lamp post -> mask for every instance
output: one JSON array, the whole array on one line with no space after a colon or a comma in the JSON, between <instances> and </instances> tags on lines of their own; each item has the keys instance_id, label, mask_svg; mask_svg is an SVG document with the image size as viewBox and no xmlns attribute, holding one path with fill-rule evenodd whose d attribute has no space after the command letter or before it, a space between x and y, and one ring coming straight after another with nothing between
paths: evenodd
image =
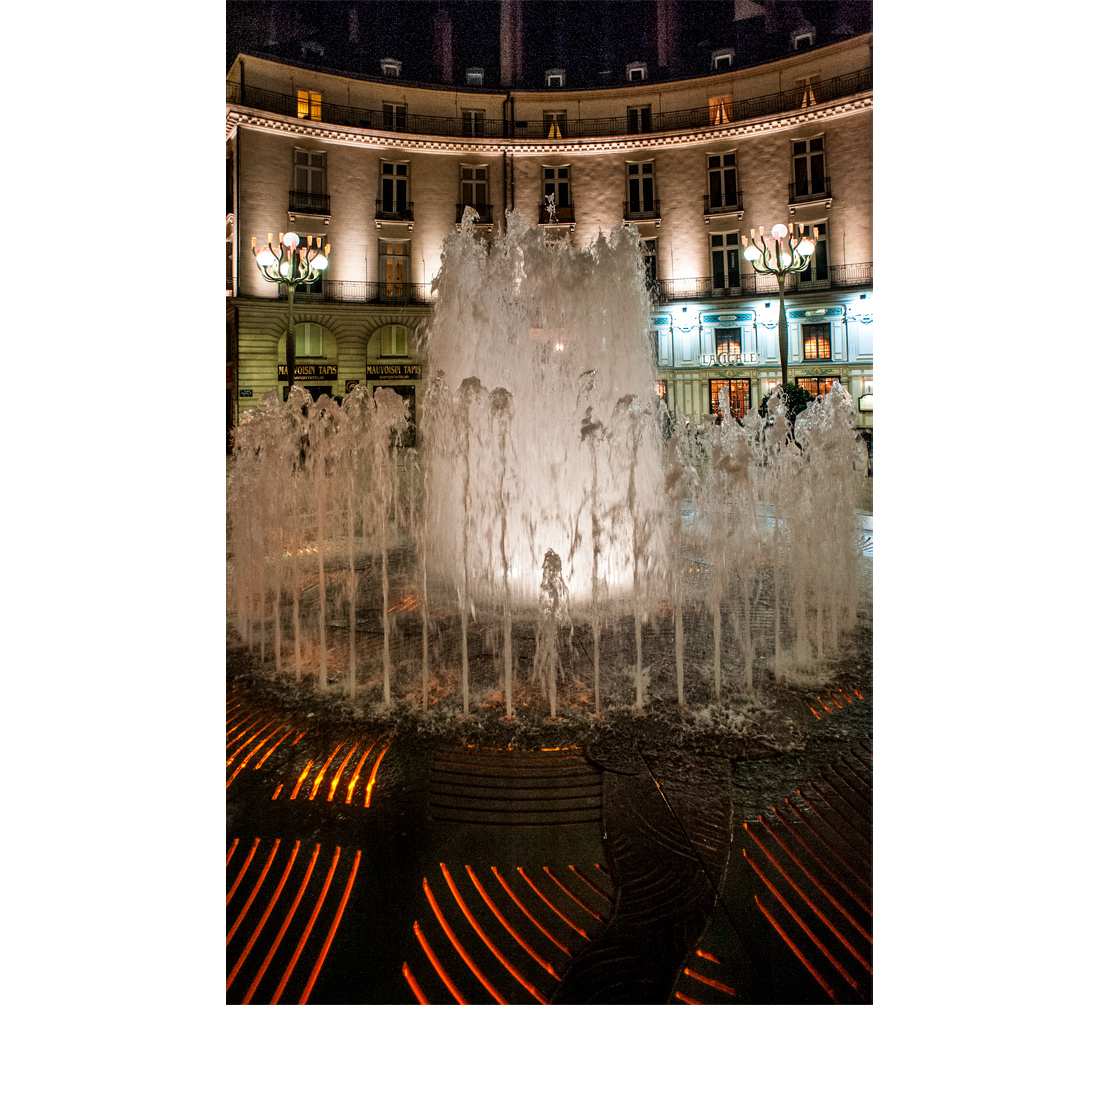
<instances>
[{"instance_id":1,"label":"lamp post","mask_svg":"<svg viewBox=\"0 0 1100 1100\"><path fill-rule=\"evenodd\" d=\"M293 317L295 287L315 281L328 266L329 244L321 250L319 240L315 247L311 235L304 246L297 234L290 232L279 235L278 252L274 251L273 234L269 233L267 246L257 253L256 237L252 237L252 249L262 276L266 281L286 285L288 295L288 318L286 348L287 370L287 393L288 399L293 386L296 347Z\"/></svg>"},{"instance_id":2,"label":"lamp post","mask_svg":"<svg viewBox=\"0 0 1100 1100\"><path fill-rule=\"evenodd\" d=\"M757 230L751 230L752 241L742 236L745 257L759 274L774 274L777 278L780 308L779 315L779 350L783 385L787 384L787 348L788 340L785 305L785 279L787 275L801 272L807 268L815 252L818 229L814 229L812 237L801 235L805 227L799 226L800 235L796 237L794 223L773 225L771 233L772 245L770 249L763 225L759 227L759 244L757 240Z\"/></svg>"}]
</instances>

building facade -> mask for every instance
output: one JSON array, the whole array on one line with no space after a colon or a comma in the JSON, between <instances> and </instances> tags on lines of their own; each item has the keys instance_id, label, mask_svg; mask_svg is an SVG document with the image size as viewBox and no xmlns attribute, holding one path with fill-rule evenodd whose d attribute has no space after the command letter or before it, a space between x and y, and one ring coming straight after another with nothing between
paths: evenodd
<instances>
[{"instance_id":1,"label":"building facade","mask_svg":"<svg viewBox=\"0 0 1100 1100\"><path fill-rule=\"evenodd\" d=\"M358 383L393 386L408 399L416 421L423 375L416 332L429 315L444 242L470 205L478 212L478 231L493 239L513 209L577 248L626 221L638 227L653 298L651 321L658 391L671 409L698 419L716 411L723 391L736 415L756 405L780 379L777 284L744 261L742 236L781 221L816 229L818 247L807 272L787 279L788 377L817 394L837 379L853 394L864 430L873 424L872 112L871 35L867 34L749 68L735 69L719 50L707 76L661 82L649 80L645 63L625 66L617 86L570 89L567 70L547 70L541 89L485 89L482 70L469 70L466 85L441 86L402 81L399 60L380 58L378 76L365 77L259 56L239 54L228 73L226 114L227 426L270 390L285 388L286 301L255 267L250 241L292 230L330 245L330 266L316 286L295 292L296 380L314 393L340 397Z\"/></svg>"}]
</instances>

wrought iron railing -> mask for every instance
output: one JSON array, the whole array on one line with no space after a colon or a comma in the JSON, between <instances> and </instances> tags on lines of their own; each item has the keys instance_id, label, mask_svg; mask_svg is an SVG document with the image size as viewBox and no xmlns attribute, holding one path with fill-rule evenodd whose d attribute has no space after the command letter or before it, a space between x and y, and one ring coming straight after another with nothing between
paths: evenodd
<instances>
[{"instance_id":1,"label":"wrought iron railing","mask_svg":"<svg viewBox=\"0 0 1100 1100\"><path fill-rule=\"evenodd\" d=\"M778 293L778 283L775 276L741 272L737 286L714 287L712 277L657 280L652 289L660 303L678 300L740 298ZM873 281L873 262L855 264L830 266L828 278L812 277L806 281L794 276L788 276L785 295L833 288L871 286Z\"/></svg>"},{"instance_id":2,"label":"wrought iron railing","mask_svg":"<svg viewBox=\"0 0 1100 1100\"><path fill-rule=\"evenodd\" d=\"M322 300L373 303L412 304L429 304L431 300L431 283L384 282L336 280L323 279L316 283L300 287L295 292L295 301ZM279 284L279 298L285 298L287 293L284 284Z\"/></svg>"},{"instance_id":3,"label":"wrought iron railing","mask_svg":"<svg viewBox=\"0 0 1100 1100\"><path fill-rule=\"evenodd\" d=\"M562 223L571 224L575 223L574 208L573 204L556 206L551 217L551 210L543 203L539 207L538 224L543 225Z\"/></svg>"},{"instance_id":4,"label":"wrought iron railing","mask_svg":"<svg viewBox=\"0 0 1100 1100\"><path fill-rule=\"evenodd\" d=\"M289 194L289 203L288 208L290 212L311 214L330 215L330 196L326 194L296 191L291 190Z\"/></svg>"},{"instance_id":5,"label":"wrought iron railing","mask_svg":"<svg viewBox=\"0 0 1100 1100\"><path fill-rule=\"evenodd\" d=\"M715 203L709 194L703 194L703 211L706 216L743 211L742 191L738 190L731 195L727 195L724 202Z\"/></svg>"},{"instance_id":6,"label":"wrought iron railing","mask_svg":"<svg viewBox=\"0 0 1100 1100\"><path fill-rule=\"evenodd\" d=\"M623 202L623 218L628 221L645 220L654 220L660 218L660 199L653 199L647 207L644 202L628 200Z\"/></svg>"},{"instance_id":7,"label":"wrought iron railing","mask_svg":"<svg viewBox=\"0 0 1100 1100\"><path fill-rule=\"evenodd\" d=\"M468 206L475 210L477 214L477 224L482 225L492 225L493 221L493 204L488 204L458 203L456 207L455 225L460 224L464 213Z\"/></svg>"},{"instance_id":8,"label":"wrought iron railing","mask_svg":"<svg viewBox=\"0 0 1100 1100\"><path fill-rule=\"evenodd\" d=\"M412 201L401 204L393 202L386 203L384 199L377 199L375 216L377 220L388 221L412 222L414 218Z\"/></svg>"},{"instance_id":9,"label":"wrought iron railing","mask_svg":"<svg viewBox=\"0 0 1100 1100\"><path fill-rule=\"evenodd\" d=\"M831 197L831 178L826 176L815 187L813 179L806 180L800 185L793 182L789 183L789 204L810 202Z\"/></svg>"},{"instance_id":10,"label":"wrought iron railing","mask_svg":"<svg viewBox=\"0 0 1100 1100\"><path fill-rule=\"evenodd\" d=\"M724 104L722 121L714 122L709 104L677 111L652 113L646 132L666 132L679 130L710 129L747 119L802 110L807 106L806 88L799 88ZM454 117L407 114L399 125L382 111L325 102L320 105L321 122L354 127L442 136L463 137L470 124L460 116ZM295 118L299 117L298 98L294 96L227 81L226 88L227 102ZM868 91L873 88L872 69L867 68L814 83L812 91L817 105ZM569 120L561 132L570 139L638 134L637 121L622 117ZM479 121L479 138L508 138L545 142L543 120L512 121L487 117Z\"/></svg>"}]
</instances>

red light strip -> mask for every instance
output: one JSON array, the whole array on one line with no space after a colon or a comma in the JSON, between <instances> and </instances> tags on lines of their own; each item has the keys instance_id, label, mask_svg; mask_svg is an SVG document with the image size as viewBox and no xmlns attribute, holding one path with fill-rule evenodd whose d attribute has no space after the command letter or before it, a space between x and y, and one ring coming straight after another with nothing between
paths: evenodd
<instances>
[{"instance_id":1,"label":"red light strip","mask_svg":"<svg viewBox=\"0 0 1100 1100\"><path fill-rule=\"evenodd\" d=\"M268 729L279 720L273 719L256 731L243 744L239 745L232 755L226 760L226 767L231 766L238 755L245 748L262 733Z\"/></svg>"},{"instance_id":2,"label":"red light strip","mask_svg":"<svg viewBox=\"0 0 1100 1100\"><path fill-rule=\"evenodd\" d=\"M425 1005L431 1004L424 995L412 974L407 963L403 963L402 973L420 1004Z\"/></svg>"},{"instance_id":3,"label":"red light strip","mask_svg":"<svg viewBox=\"0 0 1100 1100\"><path fill-rule=\"evenodd\" d=\"M257 723L262 721L265 716L261 713L251 712L241 719L237 724L227 731L227 749L253 729ZM229 735L241 727L244 726L240 733L229 741Z\"/></svg>"},{"instance_id":4,"label":"red light strip","mask_svg":"<svg viewBox=\"0 0 1100 1100\"><path fill-rule=\"evenodd\" d=\"M281 792L283 788L283 784L281 782L277 787L272 797L272 800L276 800Z\"/></svg>"},{"instance_id":5,"label":"red light strip","mask_svg":"<svg viewBox=\"0 0 1100 1100\"><path fill-rule=\"evenodd\" d=\"M764 828L777 844L806 876L869 942L873 942L871 937L859 923L818 879L768 826L761 818ZM746 822L746 829L752 834Z\"/></svg>"},{"instance_id":6,"label":"red light strip","mask_svg":"<svg viewBox=\"0 0 1100 1100\"><path fill-rule=\"evenodd\" d=\"M692 969L685 967L683 971L684 974L698 981L734 997L737 995L734 988L706 976Z\"/></svg>"},{"instance_id":7,"label":"red light strip","mask_svg":"<svg viewBox=\"0 0 1100 1100\"><path fill-rule=\"evenodd\" d=\"M787 882L837 938L863 966L871 974L871 966L856 950L848 940L822 912L816 905L794 881L756 837L750 831L750 835ZM750 864L761 878L767 881L743 849L743 853Z\"/></svg>"},{"instance_id":8,"label":"red light strip","mask_svg":"<svg viewBox=\"0 0 1100 1100\"><path fill-rule=\"evenodd\" d=\"M366 787L364 807L369 807L373 789L382 760L391 745L388 743L383 749L375 763Z\"/></svg>"},{"instance_id":9,"label":"red light strip","mask_svg":"<svg viewBox=\"0 0 1100 1100\"><path fill-rule=\"evenodd\" d=\"M316 795L320 783L327 768L345 741L343 739L335 748L318 773L314 780L308 800L312 801Z\"/></svg>"},{"instance_id":10,"label":"red light strip","mask_svg":"<svg viewBox=\"0 0 1100 1100\"><path fill-rule=\"evenodd\" d=\"M260 838L257 837L243 865L226 897L226 905L228 906L246 871L255 853L260 842Z\"/></svg>"},{"instance_id":11,"label":"red light strip","mask_svg":"<svg viewBox=\"0 0 1100 1100\"><path fill-rule=\"evenodd\" d=\"M869 826L873 826L872 818L864 810L861 806L873 811L871 800L855 791L850 784L846 782L842 776L833 769L833 773L830 777L822 775L820 780L824 783Z\"/></svg>"},{"instance_id":12,"label":"red light strip","mask_svg":"<svg viewBox=\"0 0 1100 1100\"><path fill-rule=\"evenodd\" d=\"M296 841L278 885L261 919L228 979L226 986L227 991L240 970L266 923L282 891L296 858L301 841Z\"/></svg>"},{"instance_id":13,"label":"red light strip","mask_svg":"<svg viewBox=\"0 0 1100 1100\"><path fill-rule=\"evenodd\" d=\"M356 875L361 856L361 850L357 850L356 856L339 907L314 967L298 1004L303 1006L307 1001L343 915Z\"/></svg>"},{"instance_id":14,"label":"red light strip","mask_svg":"<svg viewBox=\"0 0 1100 1100\"><path fill-rule=\"evenodd\" d=\"M598 886L582 873L577 870L574 865L568 865L570 870L583 882L591 888L595 892L604 898L609 901L613 901L612 896Z\"/></svg>"},{"instance_id":15,"label":"red light strip","mask_svg":"<svg viewBox=\"0 0 1100 1100\"><path fill-rule=\"evenodd\" d=\"M517 870L531 888L544 902L549 908L557 914L560 918L586 940L590 939L586 933L555 906L530 879L522 867L517 867Z\"/></svg>"},{"instance_id":16,"label":"red light strip","mask_svg":"<svg viewBox=\"0 0 1100 1100\"><path fill-rule=\"evenodd\" d=\"M868 890L872 889L871 885L825 837L809 818L789 799L783 800L837 858ZM818 813L814 813L813 817L824 825L840 840L841 844L863 863L867 863L843 836L828 820ZM808 803L812 809L813 805Z\"/></svg>"},{"instance_id":17,"label":"red light strip","mask_svg":"<svg viewBox=\"0 0 1100 1100\"><path fill-rule=\"evenodd\" d=\"M533 949L516 931L501 913L496 905L488 895L470 866L466 865L466 870L482 898L498 920L526 952L550 974L555 980L560 982L561 978L549 963L538 955Z\"/></svg>"},{"instance_id":18,"label":"red light strip","mask_svg":"<svg viewBox=\"0 0 1100 1100\"><path fill-rule=\"evenodd\" d=\"M696 954L700 957L720 965L722 964L722 960L712 954L701 949L697 949Z\"/></svg>"},{"instance_id":19,"label":"red light strip","mask_svg":"<svg viewBox=\"0 0 1100 1100\"><path fill-rule=\"evenodd\" d=\"M287 731L268 751L264 756L255 766L255 770L258 770L269 758L272 754L293 731L292 729L287 729Z\"/></svg>"},{"instance_id":20,"label":"red light strip","mask_svg":"<svg viewBox=\"0 0 1100 1100\"><path fill-rule=\"evenodd\" d=\"M357 765L349 785L346 800L346 804L350 804L353 792L358 780L362 766L377 742L375 740L363 754Z\"/></svg>"},{"instance_id":21,"label":"red light strip","mask_svg":"<svg viewBox=\"0 0 1100 1100\"><path fill-rule=\"evenodd\" d=\"M598 922L603 923L603 918L594 910L586 904L575 894L566 887L550 870L548 866L544 866L543 870L572 900L587 912Z\"/></svg>"},{"instance_id":22,"label":"red light strip","mask_svg":"<svg viewBox=\"0 0 1100 1100\"><path fill-rule=\"evenodd\" d=\"M239 838L235 838L227 854L226 861L226 869L239 843Z\"/></svg>"},{"instance_id":23,"label":"red light strip","mask_svg":"<svg viewBox=\"0 0 1100 1100\"><path fill-rule=\"evenodd\" d=\"M535 918L519 899L494 865L492 871L516 905L547 938L565 953L572 958L570 949L564 945Z\"/></svg>"},{"instance_id":24,"label":"red light strip","mask_svg":"<svg viewBox=\"0 0 1100 1100\"><path fill-rule=\"evenodd\" d=\"M260 969L242 1000L242 1004L248 1005L282 941L283 937L289 926L295 914L310 879L319 854L320 844L316 843L315 847L304 877L289 911Z\"/></svg>"},{"instance_id":25,"label":"red light strip","mask_svg":"<svg viewBox=\"0 0 1100 1100\"><path fill-rule=\"evenodd\" d=\"M424 951L439 976L458 1003L464 1005L468 1003L459 991L442 966L434 952L428 944L418 923L414 921L414 932Z\"/></svg>"},{"instance_id":26,"label":"red light strip","mask_svg":"<svg viewBox=\"0 0 1100 1100\"><path fill-rule=\"evenodd\" d=\"M331 802L333 798L343 772L350 758L358 746L359 742L357 741L344 759L342 763L330 785L330 791L327 797L327 801Z\"/></svg>"},{"instance_id":27,"label":"red light strip","mask_svg":"<svg viewBox=\"0 0 1100 1100\"><path fill-rule=\"evenodd\" d=\"M700 1005L704 1003L687 996L679 991L676 991L675 997L687 1004L696 1005Z\"/></svg>"},{"instance_id":28,"label":"red light strip","mask_svg":"<svg viewBox=\"0 0 1100 1100\"><path fill-rule=\"evenodd\" d=\"M256 744L248 755L243 759L234 772L226 782L226 789L237 776L247 765L252 758L263 746L270 738L274 737L281 727L281 725Z\"/></svg>"},{"instance_id":29,"label":"red light strip","mask_svg":"<svg viewBox=\"0 0 1100 1100\"><path fill-rule=\"evenodd\" d=\"M612 876L610 874L600 863L595 863L594 866L600 871L608 878L609 882L613 882Z\"/></svg>"},{"instance_id":30,"label":"red light strip","mask_svg":"<svg viewBox=\"0 0 1100 1100\"><path fill-rule=\"evenodd\" d=\"M851 831L861 844L865 845L869 848L871 843L863 834L861 827L856 823L835 804L840 799L835 793L832 801L818 788L811 783L807 786L834 815ZM824 819L820 806L812 802L806 793L799 789L797 793ZM848 846L859 855L864 863L870 862L861 852L851 839L847 839ZM841 835L840 831L834 827L834 831Z\"/></svg>"},{"instance_id":31,"label":"red light strip","mask_svg":"<svg viewBox=\"0 0 1100 1100\"><path fill-rule=\"evenodd\" d=\"M291 960L270 1003L277 1004L283 992L291 974L298 961L311 932L317 916L327 894L342 849L337 846L325 881L306 927L301 937Z\"/></svg>"},{"instance_id":32,"label":"red light strip","mask_svg":"<svg viewBox=\"0 0 1100 1100\"><path fill-rule=\"evenodd\" d=\"M832 964L850 986L858 992L858 985L856 981L782 896L776 888L743 850L746 859L760 878L804 932Z\"/></svg>"},{"instance_id":33,"label":"red light strip","mask_svg":"<svg viewBox=\"0 0 1100 1100\"><path fill-rule=\"evenodd\" d=\"M313 767L314 760L311 759L299 777L291 796L291 800L295 800L298 793L309 771Z\"/></svg>"},{"instance_id":34,"label":"red light strip","mask_svg":"<svg viewBox=\"0 0 1100 1100\"><path fill-rule=\"evenodd\" d=\"M460 956L474 975L497 1002L504 1005L509 1004L494 987L470 957L455 935L438 906L426 877L422 880L424 891L435 914L443 930Z\"/></svg>"},{"instance_id":35,"label":"red light strip","mask_svg":"<svg viewBox=\"0 0 1100 1100\"><path fill-rule=\"evenodd\" d=\"M280 840L276 839L270 854L247 900L226 938L226 947L242 922L264 881L279 847Z\"/></svg>"},{"instance_id":36,"label":"red light strip","mask_svg":"<svg viewBox=\"0 0 1100 1100\"><path fill-rule=\"evenodd\" d=\"M491 941L473 915L459 892L445 863L440 863L441 870L448 885L457 903L471 925L486 945L494 955L516 980L541 1004L547 1004L545 997L528 981L498 949Z\"/></svg>"},{"instance_id":37,"label":"red light strip","mask_svg":"<svg viewBox=\"0 0 1100 1100\"><path fill-rule=\"evenodd\" d=\"M754 900L764 915L798 958L817 981L834 1003L840 1003L834 992L821 975L813 966L780 926L772 915L760 901L758 897L754 894Z\"/></svg>"}]
</instances>

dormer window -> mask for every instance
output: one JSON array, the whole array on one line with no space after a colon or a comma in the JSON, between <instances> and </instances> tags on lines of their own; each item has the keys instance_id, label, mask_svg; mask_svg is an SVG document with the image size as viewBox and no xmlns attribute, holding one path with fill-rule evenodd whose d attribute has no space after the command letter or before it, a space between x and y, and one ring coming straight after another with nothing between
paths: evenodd
<instances>
[{"instance_id":1,"label":"dormer window","mask_svg":"<svg viewBox=\"0 0 1100 1100\"><path fill-rule=\"evenodd\" d=\"M484 79L484 69L479 67L466 68L466 82L468 86L479 86L483 85Z\"/></svg>"},{"instance_id":2,"label":"dormer window","mask_svg":"<svg viewBox=\"0 0 1100 1100\"><path fill-rule=\"evenodd\" d=\"M306 61L323 58L324 54L324 47L320 43L310 40L301 43L300 50L302 59Z\"/></svg>"},{"instance_id":3,"label":"dormer window","mask_svg":"<svg viewBox=\"0 0 1100 1100\"><path fill-rule=\"evenodd\" d=\"M401 74L402 61L390 58L383 58L380 63L382 75L388 77L399 78Z\"/></svg>"},{"instance_id":4,"label":"dormer window","mask_svg":"<svg viewBox=\"0 0 1100 1100\"><path fill-rule=\"evenodd\" d=\"M647 80L647 64L644 62L636 61L627 65L627 78L628 82L641 82Z\"/></svg>"},{"instance_id":5,"label":"dormer window","mask_svg":"<svg viewBox=\"0 0 1100 1100\"><path fill-rule=\"evenodd\" d=\"M549 69L545 71L545 86L548 88L559 88L564 87L565 81L565 69Z\"/></svg>"},{"instance_id":6,"label":"dormer window","mask_svg":"<svg viewBox=\"0 0 1100 1100\"><path fill-rule=\"evenodd\" d=\"M813 47L816 31L812 28L792 32L791 42L792 50L797 52L810 49Z\"/></svg>"},{"instance_id":7,"label":"dormer window","mask_svg":"<svg viewBox=\"0 0 1100 1100\"><path fill-rule=\"evenodd\" d=\"M730 47L712 51L711 56L711 69L715 71L732 69L733 51Z\"/></svg>"}]
</instances>

